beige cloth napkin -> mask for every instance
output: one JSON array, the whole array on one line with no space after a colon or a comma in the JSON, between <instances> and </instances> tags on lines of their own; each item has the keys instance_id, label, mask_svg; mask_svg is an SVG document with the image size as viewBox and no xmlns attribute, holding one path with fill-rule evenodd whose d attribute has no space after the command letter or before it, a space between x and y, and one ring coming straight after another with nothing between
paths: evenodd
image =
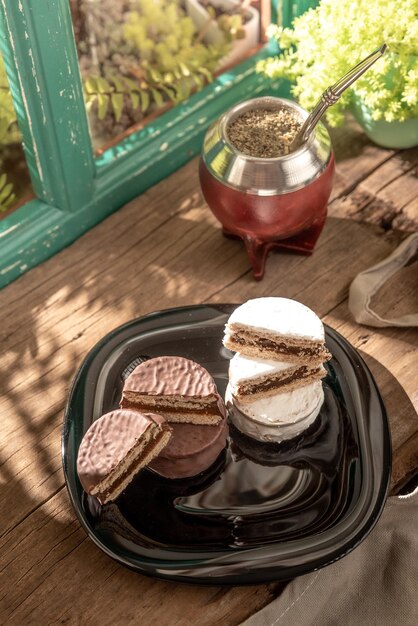
<instances>
[{"instance_id":1,"label":"beige cloth napkin","mask_svg":"<svg viewBox=\"0 0 418 626\"><path fill-rule=\"evenodd\" d=\"M402 243L389 257L372 267L357 275L351 284L349 294L349 307L355 319L358 323L376 327L397 326L401 327L418 326L418 312L396 318L382 318L370 308L371 298L378 290L395 272L406 264L418 252L418 232L411 235L406 239Z\"/></svg>"},{"instance_id":2,"label":"beige cloth napkin","mask_svg":"<svg viewBox=\"0 0 418 626\"><path fill-rule=\"evenodd\" d=\"M290 582L280 596L241 625L246 626L418 626L418 492L410 496L389 498L382 516L369 536L352 552L342 559L318 571L300 577Z\"/></svg>"}]
</instances>

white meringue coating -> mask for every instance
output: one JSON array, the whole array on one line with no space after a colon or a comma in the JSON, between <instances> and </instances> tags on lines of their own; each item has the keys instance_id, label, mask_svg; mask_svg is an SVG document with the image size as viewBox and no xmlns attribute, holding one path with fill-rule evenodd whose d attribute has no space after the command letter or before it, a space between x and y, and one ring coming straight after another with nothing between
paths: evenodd
<instances>
[{"instance_id":1,"label":"white meringue coating","mask_svg":"<svg viewBox=\"0 0 418 626\"><path fill-rule=\"evenodd\" d=\"M257 380L257 378L264 377L295 368L295 364L287 362L276 361L256 358L252 358L236 353L229 363L229 382L233 384L241 383L243 381Z\"/></svg>"},{"instance_id":2,"label":"white meringue coating","mask_svg":"<svg viewBox=\"0 0 418 626\"><path fill-rule=\"evenodd\" d=\"M323 324L319 317L308 307L294 300L280 297L263 297L249 300L237 308L231 315L228 321L229 326L235 324L244 325L260 331L265 330L284 336L300 339L323 342L325 337ZM225 333L230 334L230 330L227 325Z\"/></svg>"},{"instance_id":3,"label":"white meringue coating","mask_svg":"<svg viewBox=\"0 0 418 626\"><path fill-rule=\"evenodd\" d=\"M258 440L268 442L279 442L291 439L299 435L311 425L318 415L324 400L324 394L321 381L316 381L309 385L284 393L243 404L233 398L231 387L227 386L226 399L229 414L232 422L243 433Z\"/></svg>"}]
</instances>

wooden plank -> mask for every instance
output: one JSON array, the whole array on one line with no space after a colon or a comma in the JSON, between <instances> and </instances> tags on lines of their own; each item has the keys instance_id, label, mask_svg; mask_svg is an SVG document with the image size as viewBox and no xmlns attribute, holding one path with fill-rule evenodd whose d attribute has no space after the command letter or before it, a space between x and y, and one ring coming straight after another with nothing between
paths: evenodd
<instances>
[{"instance_id":1,"label":"wooden plank","mask_svg":"<svg viewBox=\"0 0 418 626\"><path fill-rule=\"evenodd\" d=\"M418 148L395 152L383 149L368 143L367 139L353 121L347 130L336 129L331 132L338 165L336 179L329 209L329 214L335 217L341 217L374 223L386 229L393 227L407 231L417 230L418 224L418 182L417 178Z\"/></svg>"},{"instance_id":2,"label":"wooden plank","mask_svg":"<svg viewBox=\"0 0 418 626\"><path fill-rule=\"evenodd\" d=\"M355 274L387 256L399 242L398 236L373 226L330 217L312 258L273 253L268 260L266 278L258 284L252 278L242 243L225 239L197 190L195 161L179 172L128 205L44 265L35 269L3 291L0 313L2 346L1 367L3 393L0 402L0 433L7 446L0 453L0 474L3 485L0 497L0 516L3 522L1 539L0 622L20 623L101 623L136 622L139 615L150 624L196 624L196 615L200 624L237 624L280 592L280 585L264 585L246 588L187 587L142 577L115 564L86 539L73 514L63 484L60 463L60 435L62 412L70 381L86 352L105 334L121 323L152 310L205 301L229 302L265 295L293 296L309 305L359 348L375 376L387 404L395 450L394 483L395 488L414 469L417 422L413 402L417 401L414 364L417 358L417 330L372 329L354 324L347 307L348 287ZM414 304L415 274L407 267L402 275L405 288L398 295L395 281L382 290L377 304L383 309L408 312ZM354 148L341 170L347 189L354 179L359 184L395 155L370 147L368 174L358 164ZM358 137L363 154L368 146Z\"/></svg>"},{"instance_id":3,"label":"wooden plank","mask_svg":"<svg viewBox=\"0 0 418 626\"><path fill-rule=\"evenodd\" d=\"M372 143L364 133L359 125L352 117L348 117L343 127L329 129L337 164L335 182L331 196L331 201L342 195L348 195L357 185L385 163L390 161L397 151L384 149ZM332 203L330 209L332 210Z\"/></svg>"},{"instance_id":4,"label":"wooden plank","mask_svg":"<svg viewBox=\"0 0 418 626\"><path fill-rule=\"evenodd\" d=\"M399 152L373 172L359 184L359 189L382 199L387 203L390 204L399 211L407 204L418 196L418 181L417 176L418 154L418 148L413 148Z\"/></svg>"}]
</instances>

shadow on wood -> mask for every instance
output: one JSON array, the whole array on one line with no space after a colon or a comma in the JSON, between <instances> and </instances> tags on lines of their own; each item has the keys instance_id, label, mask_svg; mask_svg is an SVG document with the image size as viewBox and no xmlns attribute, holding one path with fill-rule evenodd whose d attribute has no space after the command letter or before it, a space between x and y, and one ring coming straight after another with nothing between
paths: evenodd
<instances>
[{"instance_id":1,"label":"shadow on wood","mask_svg":"<svg viewBox=\"0 0 418 626\"><path fill-rule=\"evenodd\" d=\"M399 491L415 474L418 463L418 433L414 432L411 436L399 443L402 422L406 426L410 422L418 419L417 413L410 399L397 379L378 361L361 350L359 352L371 370L380 389L386 408L391 429L393 453L396 453L392 468L391 488L390 495L396 495Z\"/></svg>"}]
</instances>

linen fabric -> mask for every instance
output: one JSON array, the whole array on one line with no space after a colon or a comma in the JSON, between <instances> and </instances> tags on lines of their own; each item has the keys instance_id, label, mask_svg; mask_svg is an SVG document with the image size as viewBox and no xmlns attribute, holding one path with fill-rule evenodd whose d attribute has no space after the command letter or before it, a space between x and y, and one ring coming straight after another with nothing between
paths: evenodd
<instances>
[{"instance_id":1,"label":"linen fabric","mask_svg":"<svg viewBox=\"0 0 418 626\"><path fill-rule=\"evenodd\" d=\"M408 497L390 497L379 521L367 538L352 552L340 560L320 570L297 578L290 582L279 597L244 622L243 626L416 626L418 622L418 490Z\"/></svg>"},{"instance_id":2,"label":"linen fabric","mask_svg":"<svg viewBox=\"0 0 418 626\"><path fill-rule=\"evenodd\" d=\"M376 327L385 327L389 326L402 327L413 327L418 326L418 313L413 313L395 318L383 318L370 308L371 298L387 280L399 269L407 264L418 252L418 233L414 233L405 239L391 255L382 261L357 275L350 286L348 306L355 319L358 323Z\"/></svg>"}]
</instances>

